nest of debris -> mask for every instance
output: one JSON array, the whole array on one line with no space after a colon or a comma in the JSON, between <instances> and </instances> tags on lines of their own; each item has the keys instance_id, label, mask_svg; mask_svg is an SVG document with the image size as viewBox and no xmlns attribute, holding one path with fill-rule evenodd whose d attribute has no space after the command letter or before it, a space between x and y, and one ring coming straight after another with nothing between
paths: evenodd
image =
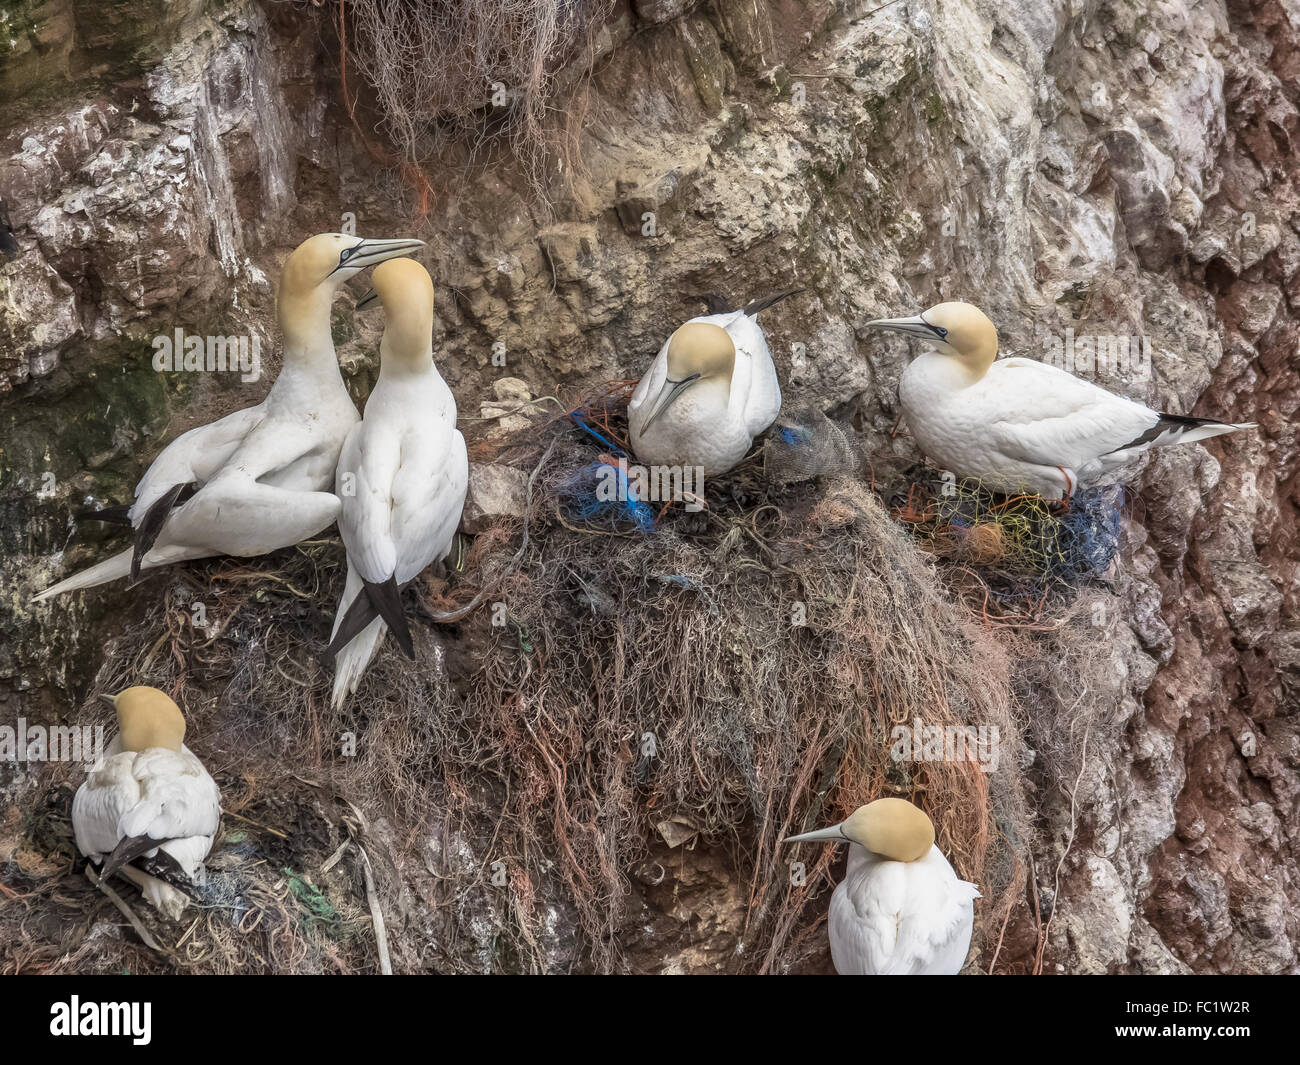
<instances>
[{"instance_id":1,"label":"nest of debris","mask_svg":"<svg viewBox=\"0 0 1300 1065\"><path fill-rule=\"evenodd\" d=\"M642 905L655 894L641 870L687 864L692 851L719 857L743 912L719 968L770 973L826 967L825 905L843 866L842 848L780 848L781 837L842 819L859 804L884 795L904 796L928 811L957 874L980 885L975 954L981 969L1028 967L1002 945L1014 909L1023 910L1033 792L1027 738L1052 732L1061 691L1037 702L1026 679L1044 656L1083 646L1064 618L1038 655L1029 636L997 630L947 590L942 574L871 489L850 431L829 448L814 480L784 449L802 447L797 416L739 467L680 502L606 498L600 491L626 456L625 387L597 392L571 411L501 440L478 432L470 451L530 472L526 514L494 521L463 547L449 573L425 576L408 594L419 660L412 664L387 644L343 710L330 710L330 669L319 660L343 580L341 545L325 538L257 560L213 559L155 576L159 595L107 645L96 692L147 682L170 691L190 715L189 741L221 784L228 818L211 856L209 885L177 926L135 901L134 912L159 949L94 933L113 905L80 878L67 820L75 774L54 768L41 782L40 824L5 824L19 857L0 878L8 970L319 971L430 970L453 972L646 969L691 946L689 927L674 941L635 946ZM890 757L897 728L997 728L997 771L970 759L910 762ZM481 604L453 624L438 620L474 601Z\"/></svg>"}]
</instances>

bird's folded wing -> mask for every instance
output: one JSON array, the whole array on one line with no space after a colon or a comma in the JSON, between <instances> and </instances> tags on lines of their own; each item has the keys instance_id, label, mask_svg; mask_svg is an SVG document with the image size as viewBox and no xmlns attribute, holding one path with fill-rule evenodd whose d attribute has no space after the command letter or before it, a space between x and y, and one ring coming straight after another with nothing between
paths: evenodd
<instances>
[{"instance_id":1,"label":"bird's folded wing","mask_svg":"<svg viewBox=\"0 0 1300 1065\"><path fill-rule=\"evenodd\" d=\"M464 438L459 432L453 431L421 452L421 461L415 464L404 461L396 477L390 528L396 556L396 575L399 584L405 585L431 563L439 560L447 553L459 523L467 489L468 463Z\"/></svg>"},{"instance_id":2,"label":"bird's folded wing","mask_svg":"<svg viewBox=\"0 0 1300 1065\"><path fill-rule=\"evenodd\" d=\"M985 379L989 385L978 394L987 405L986 419L990 443L1009 458L1037 465L1077 468L1132 441L1155 422L1158 416L1143 405L1114 394L1052 366L1027 359L1010 359L994 364L999 371Z\"/></svg>"},{"instance_id":3,"label":"bird's folded wing","mask_svg":"<svg viewBox=\"0 0 1300 1065\"><path fill-rule=\"evenodd\" d=\"M215 783L197 759L186 750L179 753L154 748L136 757L135 774L140 786L140 800L119 818L118 829L120 837L147 837L158 840L214 835L220 822L220 795Z\"/></svg>"},{"instance_id":4,"label":"bird's folded wing","mask_svg":"<svg viewBox=\"0 0 1300 1065\"><path fill-rule=\"evenodd\" d=\"M973 899L979 896L974 885L956 878L946 860L933 851L933 856L921 862L907 863L872 861L870 874L841 884L832 899L832 935L838 936L836 955L855 970L879 974L924 974L961 966L970 938Z\"/></svg>"},{"instance_id":5,"label":"bird's folded wing","mask_svg":"<svg viewBox=\"0 0 1300 1065\"><path fill-rule=\"evenodd\" d=\"M158 748L137 754L125 751L113 756L80 787L74 798L72 819L78 847L86 855L109 855L124 838L144 836L158 840L215 833L220 816L220 795L215 782L188 749L178 753Z\"/></svg>"},{"instance_id":6,"label":"bird's folded wing","mask_svg":"<svg viewBox=\"0 0 1300 1065\"><path fill-rule=\"evenodd\" d=\"M392 534L393 488L402 458L400 442L388 436L372 423L361 422L349 433L341 452L336 477L336 491L342 503L338 523L349 561L364 580L374 584L382 584L396 575L397 551Z\"/></svg>"},{"instance_id":7,"label":"bird's folded wing","mask_svg":"<svg viewBox=\"0 0 1300 1065\"><path fill-rule=\"evenodd\" d=\"M339 517L339 500L333 493L305 490L259 483L239 469L223 471L194 496L173 512L150 555L154 564L206 554L226 554L249 557L291 546L324 530Z\"/></svg>"},{"instance_id":8,"label":"bird's folded wing","mask_svg":"<svg viewBox=\"0 0 1300 1065\"><path fill-rule=\"evenodd\" d=\"M259 423L262 417L262 407L257 406L232 413L210 424L191 429L177 438L160 453L142 477L135 490L135 503L130 511L133 523L138 525L153 504L176 486L194 483L203 484L225 465L246 437Z\"/></svg>"},{"instance_id":9,"label":"bird's folded wing","mask_svg":"<svg viewBox=\"0 0 1300 1065\"><path fill-rule=\"evenodd\" d=\"M933 882L928 890L914 891L902 916L894 961L897 971L919 974L939 972L949 967L955 972L964 963L971 936L973 899L979 897L979 891L971 884L953 877L945 882Z\"/></svg>"},{"instance_id":10,"label":"bird's folded wing","mask_svg":"<svg viewBox=\"0 0 1300 1065\"><path fill-rule=\"evenodd\" d=\"M856 948L863 951L872 972L883 975L907 975L932 974L941 971L950 964L954 971L963 963L971 932L971 896L964 891L917 892L913 884L909 894L890 903L875 906L855 930ZM953 885L965 883L954 879Z\"/></svg>"},{"instance_id":11,"label":"bird's folded wing","mask_svg":"<svg viewBox=\"0 0 1300 1065\"><path fill-rule=\"evenodd\" d=\"M88 856L98 856L111 852L120 838L119 825L121 818L140 801L140 787L131 769L131 753L120 753L107 760L101 768L97 768L79 788L73 800L72 822L79 851Z\"/></svg>"},{"instance_id":12,"label":"bird's folded wing","mask_svg":"<svg viewBox=\"0 0 1300 1065\"><path fill-rule=\"evenodd\" d=\"M736 360L732 381L732 402L740 404L738 408L751 436L757 436L769 426L780 411L781 395L777 373L764 333L755 319L741 310L719 324L725 328L735 345Z\"/></svg>"}]
</instances>

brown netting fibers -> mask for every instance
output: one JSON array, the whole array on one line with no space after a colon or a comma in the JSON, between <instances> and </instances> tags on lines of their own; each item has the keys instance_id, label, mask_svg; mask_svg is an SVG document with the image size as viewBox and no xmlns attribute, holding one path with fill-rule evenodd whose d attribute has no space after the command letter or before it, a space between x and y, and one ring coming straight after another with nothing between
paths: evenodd
<instances>
[{"instance_id":1,"label":"brown netting fibers","mask_svg":"<svg viewBox=\"0 0 1300 1065\"><path fill-rule=\"evenodd\" d=\"M692 925L646 916L674 910L673 894L703 867L735 918L711 941L707 967L765 973L824 965L827 890L843 872L843 848L777 845L781 837L841 819L859 804L887 794L907 797L928 811L956 872L980 886L973 960L980 969L1029 966L1000 945L1015 909L1023 916L1031 801L1026 706L1034 705L1034 735L1051 733L1063 685L1037 687L1075 638L1063 627L1046 639L994 630L945 591L945 579L859 478L843 475L781 487L764 475L759 456L704 486L705 509L630 499L622 511L589 511L590 469L617 463L626 425L604 399L500 444L498 460L534 472L524 551L521 519L501 519L474 535L450 574L425 576L408 598L419 659L411 664L388 644L341 712L329 710L330 671L314 657L325 644L342 576L338 542L323 539L259 560L210 560L151 578L152 602L107 647L95 692L149 682L172 692L190 716L189 742L217 776L230 814L211 857L212 878L177 926L121 887L162 951L72 928L116 913L81 877L66 818L75 769L50 769L39 824L0 825L31 860L0 879L0 957L8 971L120 965L194 971L374 971L380 955L368 914L382 908L395 969L464 972L692 968ZM939 761L893 757L899 735L930 728L952 737L962 725L996 731L996 769L970 751ZM429 621L487 589L486 601L456 625ZM634 513L637 501L651 512L649 528Z\"/></svg>"},{"instance_id":2,"label":"brown netting fibers","mask_svg":"<svg viewBox=\"0 0 1300 1065\"><path fill-rule=\"evenodd\" d=\"M448 136L478 147L493 138L505 138L536 192L545 192L547 164L568 146L556 140L548 112L561 66L591 44L591 36L612 9L610 0L349 0L340 4L340 33L345 71L349 55L374 92L386 135L403 160L418 164L437 157Z\"/></svg>"}]
</instances>

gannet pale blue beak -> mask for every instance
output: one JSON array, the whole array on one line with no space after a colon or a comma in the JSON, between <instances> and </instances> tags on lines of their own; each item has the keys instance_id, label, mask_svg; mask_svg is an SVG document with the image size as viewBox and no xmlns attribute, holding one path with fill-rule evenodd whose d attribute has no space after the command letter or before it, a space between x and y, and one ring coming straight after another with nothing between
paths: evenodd
<instances>
[{"instance_id":1,"label":"gannet pale blue beak","mask_svg":"<svg viewBox=\"0 0 1300 1065\"><path fill-rule=\"evenodd\" d=\"M874 320L867 323L867 328L876 328L900 333L931 342L947 342L948 329L931 324L921 314L917 316Z\"/></svg>"},{"instance_id":2,"label":"gannet pale blue beak","mask_svg":"<svg viewBox=\"0 0 1300 1065\"><path fill-rule=\"evenodd\" d=\"M100 698L106 701L110 705L116 707L116 696L108 693L101 693Z\"/></svg>"},{"instance_id":3,"label":"gannet pale blue beak","mask_svg":"<svg viewBox=\"0 0 1300 1065\"><path fill-rule=\"evenodd\" d=\"M424 245L423 241L413 238L401 238L384 240L361 239L354 245L343 250L340 254L338 264L330 274L336 273L341 270L358 271L396 257L401 257Z\"/></svg>"},{"instance_id":4,"label":"gannet pale blue beak","mask_svg":"<svg viewBox=\"0 0 1300 1065\"><path fill-rule=\"evenodd\" d=\"M378 294L375 289L371 288L357 301L354 309L358 311L369 309L375 305L378 300Z\"/></svg>"},{"instance_id":5,"label":"gannet pale blue beak","mask_svg":"<svg viewBox=\"0 0 1300 1065\"><path fill-rule=\"evenodd\" d=\"M664 385L652 402L651 410L642 426L642 432L649 428L671 405L680 395L701 378L701 374L695 373L679 381L666 380Z\"/></svg>"},{"instance_id":6,"label":"gannet pale blue beak","mask_svg":"<svg viewBox=\"0 0 1300 1065\"><path fill-rule=\"evenodd\" d=\"M781 843L814 842L824 842L828 841L843 842L849 839L843 831L843 822L830 827L788 837L782 840Z\"/></svg>"}]
</instances>

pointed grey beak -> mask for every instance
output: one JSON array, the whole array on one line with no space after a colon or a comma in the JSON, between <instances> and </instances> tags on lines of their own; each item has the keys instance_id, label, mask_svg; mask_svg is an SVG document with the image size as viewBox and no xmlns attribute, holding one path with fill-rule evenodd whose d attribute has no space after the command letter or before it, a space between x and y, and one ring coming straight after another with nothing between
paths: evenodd
<instances>
[{"instance_id":1,"label":"pointed grey beak","mask_svg":"<svg viewBox=\"0 0 1300 1065\"><path fill-rule=\"evenodd\" d=\"M816 842L845 842L849 838L843 834L842 823L830 827L784 838L781 843Z\"/></svg>"},{"instance_id":2,"label":"pointed grey beak","mask_svg":"<svg viewBox=\"0 0 1300 1065\"><path fill-rule=\"evenodd\" d=\"M100 698L106 701L111 705L115 707L116 705L116 696L106 693L101 693Z\"/></svg>"},{"instance_id":3,"label":"pointed grey beak","mask_svg":"<svg viewBox=\"0 0 1300 1065\"><path fill-rule=\"evenodd\" d=\"M355 310L359 311L368 309L374 306L378 300L378 294L374 289L370 289L358 300L355 306Z\"/></svg>"},{"instance_id":4,"label":"pointed grey beak","mask_svg":"<svg viewBox=\"0 0 1300 1065\"><path fill-rule=\"evenodd\" d=\"M947 332L930 324L920 315L908 317L874 320L867 323L867 327L896 332L932 342L945 342Z\"/></svg>"},{"instance_id":5,"label":"pointed grey beak","mask_svg":"<svg viewBox=\"0 0 1300 1065\"><path fill-rule=\"evenodd\" d=\"M677 382L667 380L659 393L655 398L654 403L648 416L642 427L642 432L649 428L683 392L700 379L701 375L697 373Z\"/></svg>"},{"instance_id":6,"label":"pointed grey beak","mask_svg":"<svg viewBox=\"0 0 1300 1065\"><path fill-rule=\"evenodd\" d=\"M340 269L364 269L390 259L407 255L416 249L424 246L424 241L412 238L399 239L360 239L347 253L346 259L342 260L332 273Z\"/></svg>"}]
</instances>

